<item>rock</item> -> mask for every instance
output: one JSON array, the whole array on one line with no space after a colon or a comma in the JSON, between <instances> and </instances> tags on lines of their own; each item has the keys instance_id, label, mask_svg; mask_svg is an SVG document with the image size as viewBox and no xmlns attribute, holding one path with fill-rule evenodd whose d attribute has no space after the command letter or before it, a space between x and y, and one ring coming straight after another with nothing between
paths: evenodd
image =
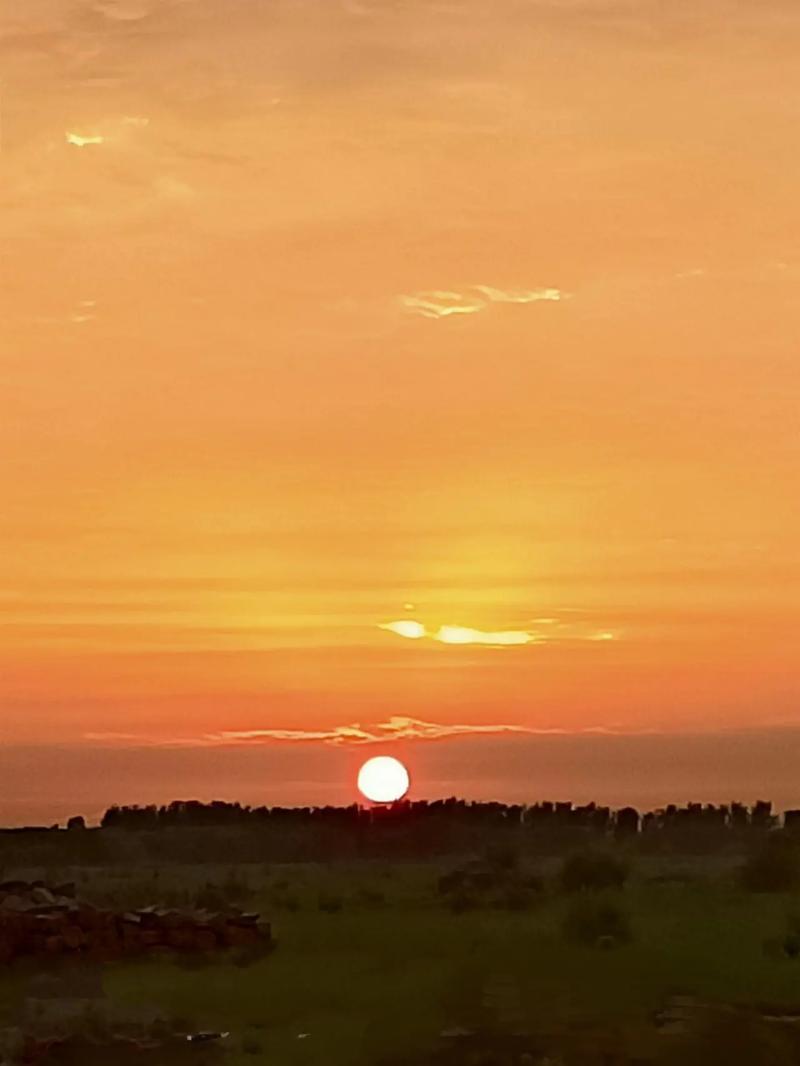
<instances>
[{"instance_id":1,"label":"rock","mask_svg":"<svg viewBox=\"0 0 800 1066\"><path fill-rule=\"evenodd\" d=\"M14 943L11 937L3 931L0 931L0 966L9 963L13 958L15 953L14 948Z\"/></svg>"},{"instance_id":2,"label":"rock","mask_svg":"<svg viewBox=\"0 0 800 1066\"><path fill-rule=\"evenodd\" d=\"M63 926L61 933L65 946L70 950L78 950L85 946L87 941L86 935L82 929L78 926L73 924L68 924Z\"/></svg>"},{"instance_id":3,"label":"rock","mask_svg":"<svg viewBox=\"0 0 800 1066\"><path fill-rule=\"evenodd\" d=\"M36 905L54 905L56 902L56 896L48 889L43 885L38 885L30 891L29 897Z\"/></svg>"},{"instance_id":4,"label":"rock","mask_svg":"<svg viewBox=\"0 0 800 1066\"><path fill-rule=\"evenodd\" d=\"M35 905L27 898L21 895L14 894L5 896L0 905L3 910L10 911L25 912L33 909Z\"/></svg>"},{"instance_id":5,"label":"rock","mask_svg":"<svg viewBox=\"0 0 800 1066\"><path fill-rule=\"evenodd\" d=\"M214 950L219 946L217 938L213 931L210 929L198 929L195 934L194 943L194 947L198 950L204 952L210 952Z\"/></svg>"}]
</instances>

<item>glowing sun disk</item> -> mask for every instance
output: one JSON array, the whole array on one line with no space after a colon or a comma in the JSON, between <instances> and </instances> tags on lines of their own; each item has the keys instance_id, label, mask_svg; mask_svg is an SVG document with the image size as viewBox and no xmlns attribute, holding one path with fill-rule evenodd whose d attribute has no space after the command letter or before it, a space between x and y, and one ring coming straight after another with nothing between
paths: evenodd
<instances>
[{"instance_id":1,"label":"glowing sun disk","mask_svg":"<svg viewBox=\"0 0 800 1066\"><path fill-rule=\"evenodd\" d=\"M410 782L408 772L403 764L395 758L387 756L379 756L368 759L361 767L358 776L358 789L365 798L376 803L390 803L402 799L408 791Z\"/></svg>"}]
</instances>

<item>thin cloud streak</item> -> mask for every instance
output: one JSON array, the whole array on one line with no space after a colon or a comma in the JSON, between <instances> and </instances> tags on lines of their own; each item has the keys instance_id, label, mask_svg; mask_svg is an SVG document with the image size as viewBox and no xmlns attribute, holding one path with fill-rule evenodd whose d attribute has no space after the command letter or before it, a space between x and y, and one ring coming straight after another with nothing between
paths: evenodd
<instances>
[{"instance_id":1,"label":"thin cloud streak","mask_svg":"<svg viewBox=\"0 0 800 1066\"><path fill-rule=\"evenodd\" d=\"M160 738L113 732L93 732L84 735L84 740L97 743L120 744L165 748L182 747L247 746L258 744L323 744L338 747L395 743L401 741L432 741L457 737L496 735L540 736L625 735L649 735L652 731L620 731L613 728L598 726L575 730L556 727L539 728L507 723L437 723L404 716L392 716L386 721L364 726L358 723L317 730L266 728L239 730L225 730L192 738Z\"/></svg>"},{"instance_id":2,"label":"thin cloud streak","mask_svg":"<svg viewBox=\"0 0 800 1066\"><path fill-rule=\"evenodd\" d=\"M556 288L546 288L529 291L505 291L488 286L475 286L476 290L486 296L489 301L496 303L527 304L538 302L559 302L567 298L567 294Z\"/></svg>"},{"instance_id":3,"label":"thin cloud streak","mask_svg":"<svg viewBox=\"0 0 800 1066\"><path fill-rule=\"evenodd\" d=\"M408 640L420 640L425 638L447 645L480 646L497 649L505 647L521 646L569 641L611 642L617 639L617 633L610 631L591 632L587 634L565 633L559 630L543 633L527 630L510 630L488 631L459 625L445 624L430 630L421 622L410 618L378 624L378 628ZM563 624L554 619L545 619L540 623L550 626Z\"/></svg>"},{"instance_id":4,"label":"thin cloud streak","mask_svg":"<svg viewBox=\"0 0 800 1066\"><path fill-rule=\"evenodd\" d=\"M559 302L569 298L569 294L562 292L559 288L549 287L530 290L508 291L485 285L476 285L469 288L466 292L432 290L410 295L402 295L399 299L402 306L410 313L433 319L440 319L456 316L470 315L485 310L492 304L530 304L540 302Z\"/></svg>"},{"instance_id":5,"label":"thin cloud streak","mask_svg":"<svg viewBox=\"0 0 800 1066\"><path fill-rule=\"evenodd\" d=\"M65 135L66 141L69 145L81 148L89 146L96 146L104 143L104 137L100 135L84 136L73 132L67 131Z\"/></svg>"},{"instance_id":6,"label":"thin cloud streak","mask_svg":"<svg viewBox=\"0 0 800 1066\"><path fill-rule=\"evenodd\" d=\"M520 646L533 643L540 639L536 634L526 631L509 630L505 631L486 631L458 625L441 625L437 630L429 630L421 623L415 620L407 619L380 624L378 628L404 638L418 640L426 637L440 643L451 645L478 645L497 648L505 646Z\"/></svg>"}]
</instances>

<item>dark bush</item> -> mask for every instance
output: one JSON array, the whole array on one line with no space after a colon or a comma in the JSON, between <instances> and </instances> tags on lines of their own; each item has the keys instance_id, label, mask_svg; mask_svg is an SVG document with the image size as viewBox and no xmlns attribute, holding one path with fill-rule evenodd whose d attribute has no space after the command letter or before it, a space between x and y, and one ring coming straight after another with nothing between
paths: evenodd
<instances>
[{"instance_id":1,"label":"dark bush","mask_svg":"<svg viewBox=\"0 0 800 1066\"><path fill-rule=\"evenodd\" d=\"M233 965L239 968L247 968L263 960L275 950L275 941L263 941L236 949L231 956L231 961Z\"/></svg>"},{"instance_id":2,"label":"dark bush","mask_svg":"<svg viewBox=\"0 0 800 1066\"><path fill-rule=\"evenodd\" d=\"M192 971L201 970L208 967L212 964L213 960L212 956L206 952L189 951L180 953L175 957L175 965L180 968L185 970Z\"/></svg>"},{"instance_id":3,"label":"dark bush","mask_svg":"<svg viewBox=\"0 0 800 1066\"><path fill-rule=\"evenodd\" d=\"M607 948L629 942L633 938L628 914L612 900L582 899L572 904L566 914L563 922L562 929L565 938L571 942L587 946Z\"/></svg>"},{"instance_id":4,"label":"dark bush","mask_svg":"<svg viewBox=\"0 0 800 1066\"><path fill-rule=\"evenodd\" d=\"M457 869L441 875L438 880L437 889L439 894L445 895L463 888L466 878L465 870Z\"/></svg>"},{"instance_id":5,"label":"dark bush","mask_svg":"<svg viewBox=\"0 0 800 1066\"><path fill-rule=\"evenodd\" d=\"M263 1046L258 1040L252 1037L245 1037L242 1041L242 1053L249 1055L259 1055L263 1050Z\"/></svg>"},{"instance_id":6,"label":"dark bush","mask_svg":"<svg viewBox=\"0 0 800 1066\"><path fill-rule=\"evenodd\" d=\"M209 882L195 892L194 903L196 908L216 912L227 910L228 903L224 894L218 886Z\"/></svg>"},{"instance_id":7,"label":"dark bush","mask_svg":"<svg viewBox=\"0 0 800 1066\"><path fill-rule=\"evenodd\" d=\"M282 909L292 913L297 912L300 908L300 901L296 894L290 892L274 893L271 898L272 905L277 909Z\"/></svg>"},{"instance_id":8,"label":"dark bush","mask_svg":"<svg viewBox=\"0 0 800 1066\"><path fill-rule=\"evenodd\" d=\"M666 1046L659 1061L664 1066L711 1066L717 1064L728 1066L787 1066L797 1063L795 1038L789 1027L778 1026L762 1019L754 1012L721 1008L706 1015L689 1033Z\"/></svg>"},{"instance_id":9,"label":"dark bush","mask_svg":"<svg viewBox=\"0 0 800 1066\"><path fill-rule=\"evenodd\" d=\"M628 867L622 859L606 852L585 851L574 854L565 859L560 872L560 885L565 892L588 891L603 891L609 889L621 889L625 884L628 877Z\"/></svg>"},{"instance_id":10,"label":"dark bush","mask_svg":"<svg viewBox=\"0 0 800 1066\"><path fill-rule=\"evenodd\" d=\"M502 909L513 911L523 911L528 909L535 903L535 894L521 885L515 885L510 887L497 899L496 906Z\"/></svg>"},{"instance_id":11,"label":"dark bush","mask_svg":"<svg viewBox=\"0 0 800 1066\"><path fill-rule=\"evenodd\" d=\"M362 888L357 892L355 897L356 901L359 905L371 908L376 908L384 906L386 902L386 897L383 891L370 888Z\"/></svg>"},{"instance_id":12,"label":"dark bush","mask_svg":"<svg viewBox=\"0 0 800 1066\"><path fill-rule=\"evenodd\" d=\"M511 871L517 868L519 860L517 851L513 847L503 844L490 844L486 850L486 864L496 870Z\"/></svg>"},{"instance_id":13,"label":"dark bush","mask_svg":"<svg viewBox=\"0 0 800 1066\"><path fill-rule=\"evenodd\" d=\"M800 958L800 920L797 915L790 915L787 920L785 933L779 936L767 938L764 942L764 951L767 956L776 959L780 958L794 960Z\"/></svg>"},{"instance_id":14,"label":"dark bush","mask_svg":"<svg viewBox=\"0 0 800 1066\"><path fill-rule=\"evenodd\" d=\"M794 840L780 833L768 838L760 850L748 858L741 870L742 885L751 892L788 892L800 887L800 850Z\"/></svg>"},{"instance_id":15,"label":"dark bush","mask_svg":"<svg viewBox=\"0 0 800 1066\"><path fill-rule=\"evenodd\" d=\"M461 888L450 895L449 902L449 908L453 913L458 914L474 909L478 906L478 902L475 896L465 889Z\"/></svg>"},{"instance_id":16,"label":"dark bush","mask_svg":"<svg viewBox=\"0 0 800 1066\"><path fill-rule=\"evenodd\" d=\"M484 892L489 891L507 882L508 878L505 870L499 867L495 868L477 865L467 871L467 881L471 887L480 892Z\"/></svg>"},{"instance_id":17,"label":"dark bush","mask_svg":"<svg viewBox=\"0 0 800 1066\"><path fill-rule=\"evenodd\" d=\"M341 896L333 893L320 893L318 904L319 910L328 913L337 913L341 911L343 907L343 901Z\"/></svg>"},{"instance_id":18,"label":"dark bush","mask_svg":"<svg viewBox=\"0 0 800 1066\"><path fill-rule=\"evenodd\" d=\"M231 868L224 882L220 887L223 896L232 904L240 904L252 897L252 891L248 882L242 879L237 873L235 868Z\"/></svg>"}]
</instances>

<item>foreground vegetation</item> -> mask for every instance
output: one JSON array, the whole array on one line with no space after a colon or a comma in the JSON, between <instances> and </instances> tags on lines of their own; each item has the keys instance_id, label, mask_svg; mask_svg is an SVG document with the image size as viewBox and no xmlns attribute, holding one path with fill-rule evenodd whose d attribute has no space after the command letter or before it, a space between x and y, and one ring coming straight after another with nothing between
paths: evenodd
<instances>
[{"instance_id":1,"label":"foreground vegetation","mask_svg":"<svg viewBox=\"0 0 800 1066\"><path fill-rule=\"evenodd\" d=\"M526 1033L551 1063L629 1063L714 1061L737 1024L746 1026L719 1061L780 1064L800 1061L785 1027L725 1018L714 1032L660 1032L655 1019L675 995L708 1004L742 1004L784 1015L800 1005L800 901L796 845L783 834L772 834L742 853L651 855L627 842L585 847L571 855L520 853L492 845L477 854L423 862L248 863L76 866L40 869L42 874L75 881L83 897L126 908L159 901L169 906L244 905L271 919L279 948L256 962L228 956L198 960L167 956L107 965L104 986L114 1003L152 1006L189 1026L230 1031L226 1063L352 1064L429 1062L447 1030L493 1033L499 1043L510 1033ZM16 967L0 977L0 1008L11 1019L25 991L27 973Z\"/></svg>"}]
</instances>

